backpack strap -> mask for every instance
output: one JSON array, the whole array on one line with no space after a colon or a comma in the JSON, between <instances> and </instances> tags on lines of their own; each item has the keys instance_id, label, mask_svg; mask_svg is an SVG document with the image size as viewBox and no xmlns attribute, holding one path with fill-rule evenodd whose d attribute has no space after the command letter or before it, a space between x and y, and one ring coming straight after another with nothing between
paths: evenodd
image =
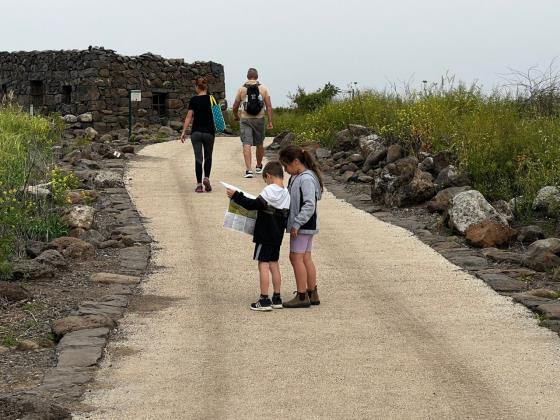
<instances>
[{"instance_id":1,"label":"backpack strap","mask_svg":"<svg viewBox=\"0 0 560 420\"><path fill-rule=\"evenodd\" d=\"M257 87L261 85L260 82L257 81L256 83L248 83L246 82L243 86L247 88L253 86L257 86Z\"/></svg>"}]
</instances>

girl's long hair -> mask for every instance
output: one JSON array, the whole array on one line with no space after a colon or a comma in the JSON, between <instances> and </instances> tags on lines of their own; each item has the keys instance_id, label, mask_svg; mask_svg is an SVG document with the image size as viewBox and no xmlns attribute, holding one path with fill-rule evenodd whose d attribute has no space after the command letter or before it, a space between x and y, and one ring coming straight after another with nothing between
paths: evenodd
<instances>
[{"instance_id":1,"label":"girl's long hair","mask_svg":"<svg viewBox=\"0 0 560 420\"><path fill-rule=\"evenodd\" d=\"M208 81L206 77L198 76L200 77L197 77L195 82L196 86L199 90L204 91L204 90L208 91Z\"/></svg>"},{"instance_id":2,"label":"girl's long hair","mask_svg":"<svg viewBox=\"0 0 560 420\"><path fill-rule=\"evenodd\" d=\"M279 160L283 165L290 164L297 159L308 169L313 171L316 175L319 181L321 188L322 192L324 187L323 184L322 175L317 162L311 153L307 150L298 146L292 145L288 145L281 150L279 154Z\"/></svg>"}]
</instances>

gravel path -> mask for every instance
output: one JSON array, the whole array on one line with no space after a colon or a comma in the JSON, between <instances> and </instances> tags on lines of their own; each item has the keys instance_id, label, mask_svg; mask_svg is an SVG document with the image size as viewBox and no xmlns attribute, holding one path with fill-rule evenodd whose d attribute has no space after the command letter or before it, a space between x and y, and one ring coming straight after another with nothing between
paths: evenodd
<instances>
[{"instance_id":1,"label":"gravel path","mask_svg":"<svg viewBox=\"0 0 560 420\"><path fill-rule=\"evenodd\" d=\"M320 307L302 310L277 310L271 313L253 313L247 306L257 295L257 273L249 237L221 228L226 200L223 189L216 184L213 194L193 193L193 157L190 145L173 142L148 146L131 165L131 194L139 210L148 220L147 228L158 243L154 263L161 268L145 281L145 294L177 298L171 306L156 313L130 313L122 323L127 339L112 345L95 387L86 402L96 408L82 417L105 419L239 419L272 416L276 418L378 419L557 419L559 415L560 341L558 335L539 327L528 311L500 296L472 276L462 272L404 230L382 222L326 193L320 204L321 233L317 238L314 256L319 272ZM216 141L213 180L224 180L257 194L263 186L262 179L243 180L239 139L222 137ZM288 260L287 240L281 258L284 298L290 297L295 284ZM127 357L116 357L122 345L127 346Z\"/></svg>"}]
</instances>

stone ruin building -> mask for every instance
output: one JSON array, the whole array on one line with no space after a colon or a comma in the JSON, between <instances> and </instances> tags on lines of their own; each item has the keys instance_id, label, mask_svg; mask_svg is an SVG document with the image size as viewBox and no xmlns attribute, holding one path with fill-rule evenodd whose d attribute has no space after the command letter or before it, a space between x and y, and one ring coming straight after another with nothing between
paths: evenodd
<instances>
[{"instance_id":1,"label":"stone ruin building","mask_svg":"<svg viewBox=\"0 0 560 420\"><path fill-rule=\"evenodd\" d=\"M57 112L64 115L84 116L76 119L76 128L92 127L100 133L128 127L129 103L129 90L141 90L141 102L132 102L134 122L147 125L154 124L177 126L186 115L189 98L195 94L194 81L198 75L208 77L210 91L219 100L225 101L224 69L221 64L210 62L185 63L183 59L168 59L149 53L138 56L122 56L109 49L91 47L87 50L12 52L0 52L0 99L12 91L16 101L25 109L33 107L34 113L48 113ZM74 121L72 116L65 121Z\"/></svg>"}]
</instances>

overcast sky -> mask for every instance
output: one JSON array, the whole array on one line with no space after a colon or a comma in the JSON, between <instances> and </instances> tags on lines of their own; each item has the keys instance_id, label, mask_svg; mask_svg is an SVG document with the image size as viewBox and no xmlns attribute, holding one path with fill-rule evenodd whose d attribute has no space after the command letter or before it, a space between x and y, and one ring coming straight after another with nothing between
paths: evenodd
<instances>
[{"instance_id":1,"label":"overcast sky","mask_svg":"<svg viewBox=\"0 0 560 420\"><path fill-rule=\"evenodd\" d=\"M184 58L187 62L213 60L225 66L227 96L231 105L237 87L243 83L248 66L259 69L261 81L270 87L273 105L287 105L287 93L295 91L298 85L312 91L329 81L342 88L356 81L360 87L384 88L388 83L411 80L419 86L422 80L435 81L448 71L467 83L477 80L489 88L502 82L501 76L510 68L525 70L532 66L547 67L551 60L560 55L560 5L558 0L326 0L319 1L287 0L248 1L244 0L98 0L91 2L68 0L0 0L2 19L0 26L0 50L84 49L91 45L104 46L127 56L151 52L170 58Z\"/></svg>"}]
</instances>

